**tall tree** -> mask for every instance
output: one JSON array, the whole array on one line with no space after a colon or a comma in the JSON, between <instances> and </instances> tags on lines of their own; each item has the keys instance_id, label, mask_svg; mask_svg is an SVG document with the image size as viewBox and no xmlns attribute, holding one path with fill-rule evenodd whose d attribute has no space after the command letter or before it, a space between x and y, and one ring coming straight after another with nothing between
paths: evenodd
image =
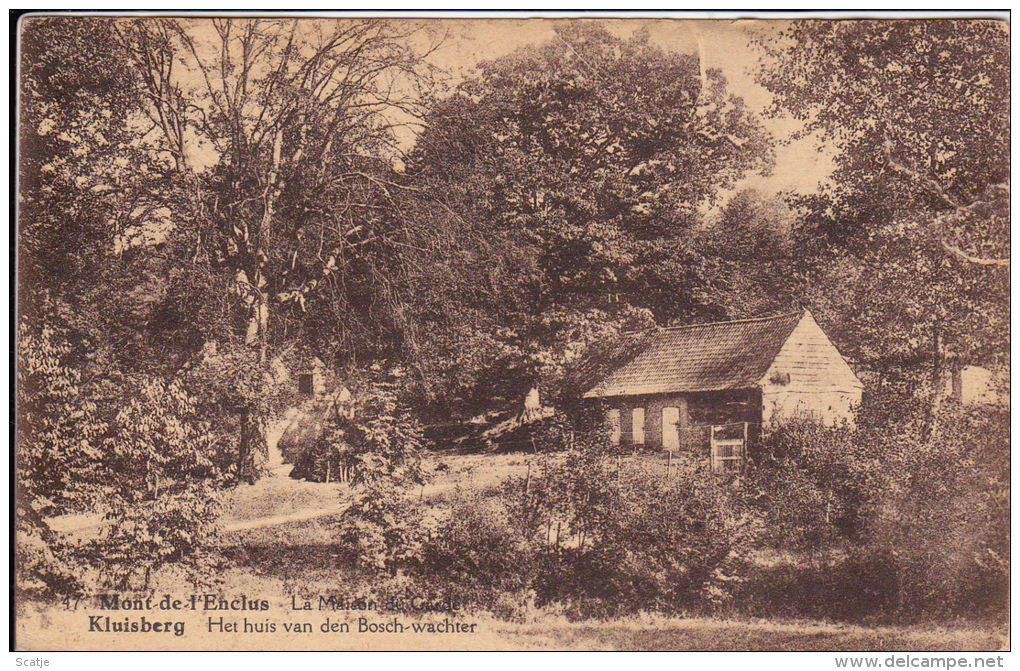
<instances>
[{"instance_id":1,"label":"tall tree","mask_svg":"<svg viewBox=\"0 0 1020 671\"><path fill-rule=\"evenodd\" d=\"M697 207L715 198L718 187L731 184L747 171L768 167L770 156L764 134L738 98L729 95L719 72L702 73L695 58L661 51L642 33L629 40L616 39L595 23L558 28L557 39L539 48L527 48L481 67L481 76L462 85L460 94L437 104L419 141L414 165L417 176L443 188L457 204L499 231L533 240L536 265L535 308L547 307L558 300L581 300L590 306L616 294L655 296L657 314L666 320L694 307L684 303L683 286L673 293L657 285L656 273L643 272L649 266L659 266L662 275L683 273L669 258L690 256L682 243L699 216Z\"/></svg>"},{"instance_id":2,"label":"tall tree","mask_svg":"<svg viewBox=\"0 0 1020 671\"><path fill-rule=\"evenodd\" d=\"M83 292L96 278L103 266L97 259L113 246L114 235L107 223L117 204L108 195L109 183L122 175L128 154L119 148L132 137L126 120L138 107L134 76L115 49L111 24L91 19L77 21L41 18L27 20L22 34L19 135L19 281L26 290L19 292L19 309L25 316L35 316L35 302L48 293L70 298Z\"/></svg>"},{"instance_id":3,"label":"tall tree","mask_svg":"<svg viewBox=\"0 0 1020 671\"><path fill-rule=\"evenodd\" d=\"M136 107L132 74L119 58L108 22L85 20L71 22L43 18L26 20L22 34L19 133L18 255L18 485L19 524L33 519L48 506L75 509L95 500L97 492L94 464L107 421L97 403L97 379L117 375L118 370L104 370L104 344L110 340L102 314L105 303L96 288L102 278L114 274L104 263L115 239L106 222L115 207L109 196L95 187L98 174L120 175L118 145L127 138L126 119ZM88 298L101 297L97 305Z\"/></svg>"},{"instance_id":4,"label":"tall tree","mask_svg":"<svg viewBox=\"0 0 1020 671\"><path fill-rule=\"evenodd\" d=\"M22 33L20 142L17 430L17 488L19 571L29 585L39 578L53 591L81 591L79 560L107 566L117 557L155 564L192 554L213 515L210 485L221 482L212 436L181 381L160 375L186 346L161 337L150 343L163 295L173 283L166 281L165 247L150 239L150 252L144 258L130 252L134 236L161 235L158 214L132 200L137 193L159 194L164 186L133 166L142 153L133 144L139 134L131 121L139 112L138 81L118 43L110 20L86 18L34 18L24 21ZM68 545L48 529L45 518L69 512L110 515L111 534L90 544ZM113 577L117 583L131 576L131 566L122 566Z\"/></svg>"},{"instance_id":5,"label":"tall tree","mask_svg":"<svg viewBox=\"0 0 1020 671\"><path fill-rule=\"evenodd\" d=\"M790 115L805 122L801 134L818 133L836 152L837 169L824 195L833 212L829 219L842 222L856 221L858 227L889 222L897 213L925 208L941 214L982 200L988 187L1006 182L1009 175L1009 104L1008 33L1004 25L993 21L959 20L913 20L909 21L799 21L760 43L765 61L758 80L775 95L773 113ZM963 259L955 249L960 246L976 259L995 261L994 248L969 247L979 240L955 240L954 231L936 230L948 253ZM845 234L856 229L844 224L838 228ZM932 220L932 228L943 222Z\"/></svg>"},{"instance_id":6,"label":"tall tree","mask_svg":"<svg viewBox=\"0 0 1020 671\"><path fill-rule=\"evenodd\" d=\"M148 166L175 186L174 221L180 255L217 277L236 327L221 334L226 350L251 350L253 357L234 357L238 364L263 370L273 356L302 338L325 359L403 340L409 330L398 286L403 283L401 252L407 244L406 220L394 192L395 117L415 112L415 97L430 75L421 57L411 47L414 25L374 20L180 19L147 18L117 23L120 40L139 69L146 106ZM243 421L259 421L264 391L254 387L234 400ZM245 438L259 434L241 426L242 454L251 452Z\"/></svg>"},{"instance_id":7,"label":"tall tree","mask_svg":"<svg viewBox=\"0 0 1020 671\"><path fill-rule=\"evenodd\" d=\"M706 259L706 274L713 289L711 295L713 303L723 308L728 317L753 317L796 309L803 298L806 280L814 260L811 241L800 228L799 215L787 203L790 194L766 195L755 189L746 188L735 193L699 236L699 248Z\"/></svg>"},{"instance_id":8,"label":"tall tree","mask_svg":"<svg viewBox=\"0 0 1020 671\"><path fill-rule=\"evenodd\" d=\"M809 209L808 221L835 245L819 286L829 286L821 301L829 305L855 345L855 355L881 370L925 365L933 410L940 404L946 363L993 363L1008 351L1009 179L1009 35L1003 23L974 20L915 20L907 21L800 21L761 42L764 59L759 81L775 94L774 112L804 120L803 133L816 132L836 153L836 169L827 188L802 203Z\"/></svg>"},{"instance_id":9,"label":"tall tree","mask_svg":"<svg viewBox=\"0 0 1020 671\"><path fill-rule=\"evenodd\" d=\"M521 369L522 387L533 384L534 372L579 346L606 323L632 320L636 311L651 311L660 322L713 312L703 299L702 261L692 242L701 207L713 202L720 187L729 186L748 171L769 168L771 157L765 133L739 99L729 94L719 71L703 71L695 57L661 51L643 33L626 40L613 37L595 22L556 27L556 39L481 65L478 77L466 81L453 96L435 102L409 162L408 173L420 187L443 198L445 205L506 258L489 260L495 277L505 278L506 296L490 334L502 330L498 340L509 347L503 352L518 364L500 363L503 368Z\"/></svg>"}]
</instances>

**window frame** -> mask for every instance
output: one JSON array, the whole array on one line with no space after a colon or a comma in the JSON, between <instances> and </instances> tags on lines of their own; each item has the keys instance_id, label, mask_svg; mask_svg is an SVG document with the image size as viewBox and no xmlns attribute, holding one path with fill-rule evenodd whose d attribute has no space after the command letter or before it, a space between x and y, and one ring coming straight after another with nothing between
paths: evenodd
<instances>
[{"instance_id":1,"label":"window frame","mask_svg":"<svg viewBox=\"0 0 1020 671\"><path fill-rule=\"evenodd\" d=\"M619 408L610 408L606 414L606 420L611 429L610 439L612 444L616 446L620 445L622 437L622 427L621 416L622 414Z\"/></svg>"}]
</instances>

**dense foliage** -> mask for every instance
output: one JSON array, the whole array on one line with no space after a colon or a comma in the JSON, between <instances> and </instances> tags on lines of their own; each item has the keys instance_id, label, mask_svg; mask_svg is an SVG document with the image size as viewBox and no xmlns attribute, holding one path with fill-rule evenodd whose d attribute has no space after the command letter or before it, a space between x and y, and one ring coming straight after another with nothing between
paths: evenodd
<instances>
[{"instance_id":1,"label":"dense foliage","mask_svg":"<svg viewBox=\"0 0 1020 671\"><path fill-rule=\"evenodd\" d=\"M84 576L98 570L98 581L123 588L147 585L152 570L168 563L190 564L201 556L204 540L218 511L215 487L224 481L225 472L215 464L214 433L196 411L195 402L179 381L150 380L140 389L91 383L82 379L62 334L48 324L36 335L22 327L19 351L19 476L17 495L19 532L26 537L27 547L39 551L19 557L21 577L44 592L82 589ZM83 544L65 543L52 532L44 518L67 514L88 514L107 522L99 536ZM33 544L28 538L44 541L41 547Z\"/></svg>"},{"instance_id":2,"label":"dense foliage","mask_svg":"<svg viewBox=\"0 0 1020 671\"><path fill-rule=\"evenodd\" d=\"M325 404L323 429L295 464L295 475L321 482L344 481L344 511L331 529L341 563L380 589L439 589L510 619L544 607L579 618L654 612L713 612L890 621L1005 612L1009 572L1008 408L963 407L948 395L950 374L972 364L1009 376L1008 33L985 21L793 22L762 36L759 81L775 96L771 114L800 120L832 155L837 169L815 194L797 197L739 188L744 177L772 169L774 141L717 70L658 46L646 30L623 39L593 21L556 26L553 40L483 63L452 92L442 89L428 55L431 32L404 20L29 18L21 35L17 483L19 584L46 594L149 587L153 574L168 567L207 567L222 490L260 478L268 426L297 403ZM702 463L638 467L608 446L598 407L580 405L579 396L641 345L627 333L682 322L756 316L808 306L869 386L857 428L790 424L764 437L741 478L719 478ZM422 460L426 433L441 443L535 453L527 475L425 508ZM279 373L298 352L317 359L355 392L351 400L298 399ZM49 524L70 514L90 520L82 536L55 532ZM399 140L409 118L421 123L412 149Z\"/></svg>"},{"instance_id":3,"label":"dense foliage","mask_svg":"<svg viewBox=\"0 0 1020 671\"><path fill-rule=\"evenodd\" d=\"M721 192L752 170L768 170L772 159L766 133L717 71L700 72L696 59L660 50L643 32L622 40L594 23L557 28L557 39L539 47L523 49L479 67L479 74L431 106L408 166L408 175L443 202L469 239L478 241L470 251L486 270L468 303L476 320L465 330L463 312L451 311L448 324L437 314L439 333L453 332L428 344L436 353L429 370L442 379L474 378L490 396L521 397L540 379L547 384L573 356L612 331L720 312L708 298L704 261L695 246L700 207L713 205ZM450 413L474 413L490 404L469 381L465 387L442 390Z\"/></svg>"},{"instance_id":4,"label":"dense foliage","mask_svg":"<svg viewBox=\"0 0 1020 671\"><path fill-rule=\"evenodd\" d=\"M754 468L735 480L710 473L705 462L680 464L668 474L660 464L621 456L596 436L492 493L483 492L455 503L446 521L422 544L420 558L406 563L426 586L441 585L462 601L517 619L546 608L575 618L614 617L642 612L707 613L816 618L853 622L947 620L962 616L1000 618L1006 611L1010 566L1008 520L1008 450L1002 449L1008 429L995 411L964 412L958 407L944 411L960 430L924 446L919 426L896 432L866 422L858 429L794 423L777 429L759 445ZM980 464L971 460L963 446L989 446Z\"/></svg>"},{"instance_id":5,"label":"dense foliage","mask_svg":"<svg viewBox=\"0 0 1020 671\"><path fill-rule=\"evenodd\" d=\"M274 385L273 358L299 344L331 361L395 350L401 334L400 253L399 209L388 201L377 177L393 173L384 159L393 136L381 110L412 103L387 94L388 76L426 77L428 69L404 41L409 34L381 21L320 21L297 32L298 20L31 18L23 26L19 272L19 506L23 530L76 567L108 563L96 584L147 581L153 567L196 558L216 513L217 488L257 479L269 416L285 399ZM71 513L108 517L97 538L71 549L49 531L44 518ZM69 583L50 580L49 589L67 589ZM28 578L39 568L22 564Z\"/></svg>"},{"instance_id":6,"label":"dense foliage","mask_svg":"<svg viewBox=\"0 0 1020 671\"><path fill-rule=\"evenodd\" d=\"M1002 66L1010 45L1006 25L993 21L915 20L909 21L799 21L761 39L763 61L758 80L775 95L772 113L803 120L803 135L816 134L833 157L837 169L816 194L799 199L808 249L815 249L804 299L829 323L843 353L879 374L881 385L899 388L906 396L918 393L928 401L930 419L937 416L947 372L971 364L992 369L1007 366L1009 343L1009 155L1008 69Z\"/></svg>"}]
</instances>

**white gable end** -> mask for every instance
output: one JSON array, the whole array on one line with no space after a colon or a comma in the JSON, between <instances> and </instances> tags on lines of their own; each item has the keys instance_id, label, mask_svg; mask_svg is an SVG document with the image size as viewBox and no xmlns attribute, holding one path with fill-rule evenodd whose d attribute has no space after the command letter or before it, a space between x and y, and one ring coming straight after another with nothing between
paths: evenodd
<instances>
[{"instance_id":1,"label":"white gable end","mask_svg":"<svg viewBox=\"0 0 1020 671\"><path fill-rule=\"evenodd\" d=\"M763 413L762 418L763 425L768 426L784 419L790 419L800 416L818 419L829 425L845 420L852 423L854 408L860 405L863 385L841 355L809 313L805 313L759 382L762 392Z\"/></svg>"}]
</instances>

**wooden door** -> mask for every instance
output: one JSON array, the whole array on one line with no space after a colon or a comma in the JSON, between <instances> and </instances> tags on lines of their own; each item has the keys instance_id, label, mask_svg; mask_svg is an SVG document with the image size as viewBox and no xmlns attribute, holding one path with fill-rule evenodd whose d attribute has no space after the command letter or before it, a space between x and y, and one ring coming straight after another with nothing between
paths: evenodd
<instances>
[{"instance_id":1,"label":"wooden door","mask_svg":"<svg viewBox=\"0 0 1020 671\"><path fill-rule=\"evenodd\" d=\"M673 451L679 449L679 432L678 428L680 420L680 411L678 407L664 407L662 411L662 435L663 449Z\"/></svg>"},{"instance_id":2,"label":"wooden door","mask_svg":"<svg viewBox=\"0 0 1020 671\"><path fill-rule=\"evenodd\" d=\"M632 442L636 445L645 445L645 409L642 407L637 407L632 409Z\"/></svg>"}]
</instances>

